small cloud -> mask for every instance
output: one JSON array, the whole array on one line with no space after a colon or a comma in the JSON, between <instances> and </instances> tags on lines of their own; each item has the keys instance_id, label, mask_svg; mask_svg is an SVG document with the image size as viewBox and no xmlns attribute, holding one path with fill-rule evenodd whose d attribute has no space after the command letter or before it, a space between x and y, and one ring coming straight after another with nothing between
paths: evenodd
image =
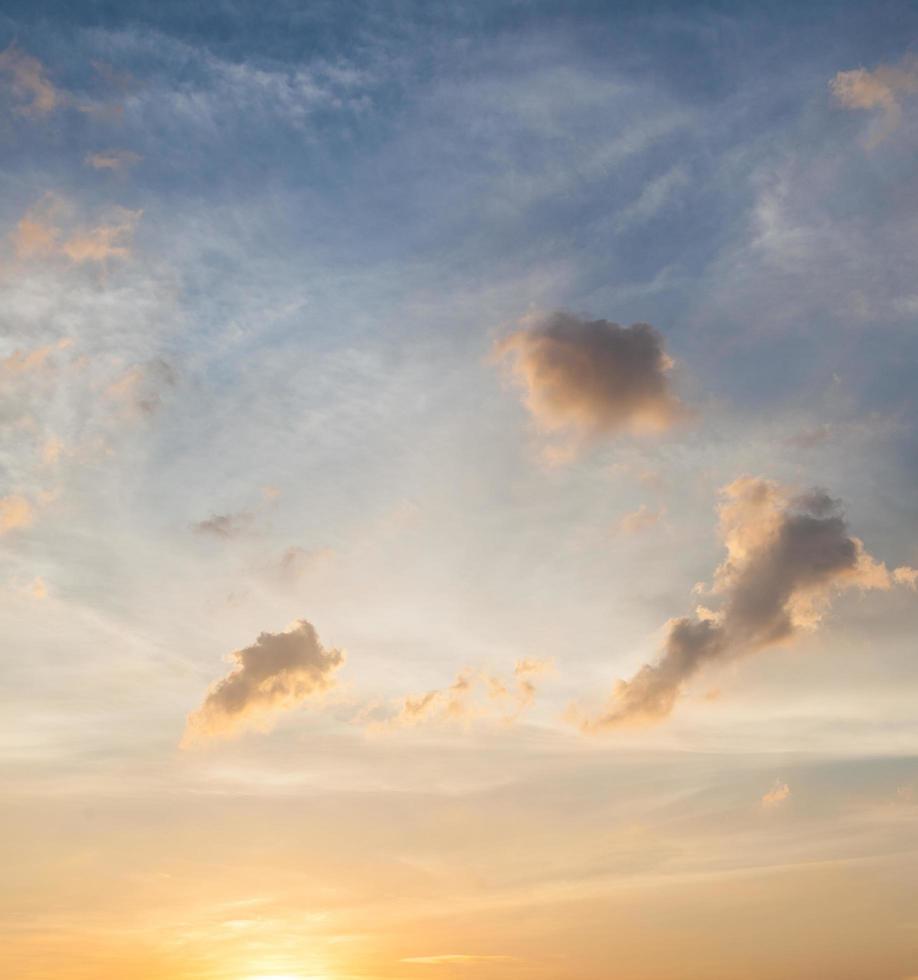
<instances>
[{"instance_id":1,"label":"small cloud","mask_svg":"<svg viewBox=\"0 0 918 980\"><path fill-rule=\"evenodd\" d=\"M89 154L83 159L86 165L97 170L107 170L113 172L121 172L134 165L142 159L140 155L132 151L126 150L108 150Z\"/></svg>"},{"instance_id":2,"label":"small cloud","mask_svg":"<svg viewBox=\"0 0 918 980\"><path fill-rule=\"evenodd\" d=\"M277 713L295 707L311 697L323 694L335 684L334 674L344 662L343 651L323 647L312 624L305 620L298 620L285 631L277 634L262 632L253 645L231 653L230 660L235 663L234 669L210 688L201 706L189 716L182 744L187 746L202 738L230 735L246 727L264 728Z\"/></svg>"},{"instance_id":3,"label":"small cloud","mask_svg":"<svg viewBox=\"0 0 918 980\"><path fill-rule=\"evenodd\" d=\"M829 441L832 434L832 427L828 424L821 424L794 434L785 440L785 444L790 447L804 450L818 447L824 445Z\"/></svg>"},{"instance_id":4,"label":"small cloud","mask_svg":"<svg viewBox=\"0 0 918 980\"><path fill-rule=\"evenodd\" d=\"M128 412L139 412L145 415L152 415L161 407L164 391L175 386L176 380L175 371L168 362L161 358L156 358L144 364L132 366L114 381L107 386L104 393L112 401L118 403Z\"/></svg>"},{"instance_id":5,"label":"small cloud","mask_svg":"<svg viewBox=\"0 0 918 980\"><path fill-rule=\"evenodd\" d=\"M53 258L64 258L77 265L92 263L104 265L111 259L122 259L130 256L132 236L143 211L113 208L104 222L88 228L72 227L70 206L54 195L47 195L40 203L30 209L20 220L10 237L16 258L25 261ZM70 229L64 228L65 223L71 224Z\"/></svg>"},{"instance_id":6,"label":"small cloud","mask_svg":"<svg viewBox=\"0 0 918 980\"><path fill-rule=\"evenodd\" d=\"M847 109L880 110L882 114L881 124L869 141L869 145L874 146L890 135L900 124L902 115L901 96L918 92L918 57L909 53L896 65L880 65L872 71L862 68L838 72L829 83L833 94L838 102Z\"/></svg>"},{"instance_id":7,"label":"small cloud","mask_svg":"<svg viewBox=\"0 0 918 980\"><path fill-rule=\"evenodd\" d=\"M668 376L673 363L665 352L661 335L650 324L638 323L627 328L606 320L586 320L566 312L557 312L537 321L533 326L515 331L495 345L494 352L498 359L510 358L512 377L523 390L526 405L540 428L547 432L566 432L582 438L663 431L689 414L672 392Z\"/></svg>"},{"instance_id":8,"label":"small cloud","mask_svg":"<svg viewBox=\"0 0 918 980\"><path fill-rule=\"evenodd\" d=\"M18 101L16 112L28 116L39 116L46 115L58 108L62 101L60 94L47 77L45 68L40 61L20 50L15 45L11 45L0 53L0 72L8 77L13 94Z\"/></svg>"},{"instance_id":9,"label":"small cloud","mask_svg":"<svg viewBox=\"0 0 918 980\"><path fill-rule=\"evenodd\" d=\"M896 584L905 586L918 591L918 569L907 566L901 566L894 569L892 573L893 580Z\"/></svg>"},{"instance_id":10,"label":"small cloud","mask_svg":"<svg viewBox=\"0 0 918 980\"><path fill-rule=\"evenodd\" d=\"M192 530L197 533L227 539L239 536L250 531L254 521L254 514L248 510L234 513L213 515L209 518L192 524Z\"/></svg>"},{"instance_id":11,"label":"small cloud","mask_svg":"<svg viewBox=\"0 0 918 980\"><path fill-rule=\"evenodd\" d=\"M763 807L770 808L776 807L784 803L791 795L791 791L787 783L776 780L771 789L761 797L761 804Z\"/></svg>"},{"instance_id":12,"label":"small cloud","mask_svg":"<svg viewBox=\"0 0 918 980\"><path fill-rule=\"evenodd\" d=\"M652 510L643 503L638 509L623 516L615 525L614 532L618 534L633 535L652 527L658 523L663 515L663 510Z\"/></svg>"},{"instance_id":13,"label":"small cloud","mask_svg":"<svg viewBox=\"0 0 918 980\"><path fill-rule=\"evenodd\" d=\"M291 546L283 551L278 559L270 565L268 570L271 576L282 583L290 585L297 582L310 570L319 566L331 558L334 553L331 548L307 549L297 546Z\"/></svg>"},{"instance_id":14,"label":"small cloud","mask_svg":"<svg viewBox=\"0 0 918 980\"><path fill-rule=\"evenodd\" d=\"M10 531L27 527L34 523L35 513L34 508L30 501L23 496L15 494L0 498L0 536Z\"/></svg>"},{"instance_id":15,"label":"small cloud","mask_svg":"<svg viewBox=\"0 0 918 980\"><path fill-rule=\"evenodd\" d=\"M521 714L533 704L537 691L534 678L551 671L554 667L552 661L524 658L516 662L511 677L502 677L494 673L467 667L460 671L450 686L404 697L395 701L395 708L372 720L370 728L376 730L411 727L426 723L442 724L452 722L488 718L509 724L517 720Z\"/></svg>"}]
</instances>

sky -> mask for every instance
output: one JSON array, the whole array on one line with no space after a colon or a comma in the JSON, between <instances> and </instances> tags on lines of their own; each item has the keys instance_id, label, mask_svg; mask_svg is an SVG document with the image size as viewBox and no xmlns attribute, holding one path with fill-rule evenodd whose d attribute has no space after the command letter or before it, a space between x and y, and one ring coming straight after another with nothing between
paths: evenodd
<instances>
[{"instance_id":1,"label":"sky","mask_svg":"<svg viewBox=\"0 0 918 980\"><path fill-rule=\"evenodd\" d=\"M908 980L918 977L918 660L918 285L918 7L910 2L601 2L594 0L71 2L0 3L0 768L0 976L14 980Z\"/></svg>"}]
</instances>

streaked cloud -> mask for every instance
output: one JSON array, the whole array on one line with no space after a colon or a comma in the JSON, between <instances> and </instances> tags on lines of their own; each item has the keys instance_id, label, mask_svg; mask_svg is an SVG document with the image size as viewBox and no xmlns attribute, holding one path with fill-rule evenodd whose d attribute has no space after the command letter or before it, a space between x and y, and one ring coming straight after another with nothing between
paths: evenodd
<instances>
[{"instance_id":1,"label":"streaked cloud","mask_svg":"<svg viewBox=\"0 0 918 980\"><path fill-rule=\"evenodd\" d=\"M648 323L636 323L628 328L604 319L588 320L566 312L556 312L506 336L494 346L498 359L510 358L513 378L523 391L525 403L541 430L552 433L561 431L585 437L612 436L624 433L645 433L665 430L688 414L671 389L669 373L674 363L665 351L661 334Z\"/></svg>"},{"instance_id":2,"label":"streaked cloud","mask_svg":"<svg viewBox=\"0 0 918 980\"><path fill-rule=\"evenodd\" d=\"M54 195L47 195L22 217L11 234L10 239L16 257L23 261L62 257L77 265L92 263L103 265L111 259L122 259L130 256L133 234L143 212L118 207L110 209L104 221L87 227L79 227L73 222L73 206Z\"/></svg>"},{"instance_id":3,"label":"streaked cloud","mask_svg":"<svg viewBox=\"0 0 918 980\"><path fill-rule=\"evenodd\" d=\"M466 954L449 953L424 956L405 957L399 961L410 964L427 965L434 965L469 964L495 962L510 962L517 961L516 957L504 955Z\"/></svg>"},{"instance_id":4,"label":"streaked cloud","mask_svg":"<svg viewBox=\"0 0 918 980\"><path fill-rule=\"evenodd\" d=\"M88 154L84 161L88 167L98 170L105 170L116 172L126 170L141 160L141 156L133 151L121 149L102 151Z\"/></svg>"},{"instance_id":5,"label":"streaked cloud","mask_svg":"<svg viewBox=\"0 0 918 980\"><path fill-rule=\"evenodd\" d=\"M820 489L800 495L762 478L742 477L721 490L720 533L728 554L716 572L710 594L721 599L720 610L699 609L694 618L683 617L670 622L660 659L644 666L628 681L620 681L606 710L596 717L582 717L574 708L572 715L586 732L657 721L667 716L673 709L685 683L706 666L793 640L799 633L817 628L835 595L850 589L888 589L894 584L910 584L918 573L908 567L890 571L866 552L861 541L850 534L840 503Z\"/></svg>"},{"instance_id":6,"label":"streaked cloud","mask_svg":"<svg viewBox=\"0 0 918 980\"><path fill-rule=\"evenodd\" d=\"M229 659L236 664L231 672L212 686L200 707L189 715L183 745L189 745L201 738L230 735L246 727L265 729L277 713L297 706L310 697L323 694L335 684L335 673L344 661L343 651L322 646L313 624L299 619L285 631L275 634L264 632L259 635L254 644L232 653Z\"/></svg>"},{"instance_id":7,"label":"streaked cloud","mask_svg":"<svg viewBox=\"0 0 918 980\"><path fill-rule=\"evenodd\" d=\"M652 527L659 523L663 515L662 509L654 510L642 503L637 510L625 514L615 523L614 530L617 534L632 535L639 533Z\"/></svg>"}]
</instances>

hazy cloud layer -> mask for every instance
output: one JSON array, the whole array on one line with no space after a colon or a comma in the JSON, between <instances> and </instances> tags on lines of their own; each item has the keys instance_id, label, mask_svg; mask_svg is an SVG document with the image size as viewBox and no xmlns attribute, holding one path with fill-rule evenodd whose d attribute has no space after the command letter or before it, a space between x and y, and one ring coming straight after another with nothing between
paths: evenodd
<instances>
[{"instance_id":1,"label":"hazy cloud layer","mask_svg":"<svg viewBox=\"0 0 918 980\"><path fill-rule=\"evenodd\" d=\"M687 413L671 390L668 374L673 363L664 350L661 334L649 324L639 323L626 327L603 319L587 320L566 312L556 312L530 327L515 331L495 345L496 356L511 359L513 376L524 392L525 402L540 428L551 433L562 430L586 436L613 435L624 432L641 433L665 430Z\"/></svg>"},{"instance_id":2,"label":"hazy cloud layer","mask_svg":"<svg viewBox=\"0 0 918 980\"><path fill-rule=\"evenodd\" d=\"M895 584L912 584L916 571L904 567L891 572L866 552L860 540L850 535L840 503L819 489L799 496L765 479L743 477L723 488L720 509L720 531L728 556L717 570L710 593L722 599L719 611L698 608L695 618L681 618L671 621L660 659L641 668L629 681L620 681L608 709L597 718L578 719L585 731L659 720L671 712L685 682L709 663L725 660L793 639L799 632L816 628L834 595L848 589L886 589Z\"/></svg>"},{"instance_id":3,"label":"hazy cloud layer","mask_svg":"<svg viewBox=\"0 0 918 980\"><path fill-rule=\"evenodd\" d=\"M275 634L263 632L252 645L230 655L236 666L228 675L213 685L199 708L189 716L183 743L187 745L202 737L227 735L246 727L265 728L270 722L272 714L296 706L311 696L321 694L333 686L335 673L344 661L343 651L323 647L313 626L307 620L299 620L283 632Z\"/></svg>"},{"instance_id":4,"label":"hazy cloud layer","mask_svg":"<svg viewBox=\"0 0 918 980\"><path fill-rule=\"evenodd\" d=\"M838 72L830 82L831 90L840 104L850 109L882 110L882 123L871 138L870 143L874 145L886 137L899 126L902 115L901 96L918 93L918 57L908 54L896 66L880 65L872 71L862 68Z\"/></svg>"}]
</instances>

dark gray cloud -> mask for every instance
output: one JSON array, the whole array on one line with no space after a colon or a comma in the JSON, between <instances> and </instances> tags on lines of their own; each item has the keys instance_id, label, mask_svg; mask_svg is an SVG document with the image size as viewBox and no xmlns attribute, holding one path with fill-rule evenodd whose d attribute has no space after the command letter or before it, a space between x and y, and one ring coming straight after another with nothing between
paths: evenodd
<instances>
[{"instance_id":1,"label":"dark gray cloud","mask_svg":"<svg viewBox=\"0 0 918 980\"><path fill-rule=\"evenodd\" d=\"M192 524L192 528L196 533L222 538L231 538L247 532L251 527L254 521L254 513L247 511L241 511L236 513L222 514L216 514L204 520Z\"/></svg>"},{"instance_id":2,"label":"dark gray cloud","mask_svg":"<svg viewBox=\"0 0 918 980\"><path fill-rule=\"evenodd\" d=\"M230 733L247 726L264 727L273 713L296 706L311 696L322 694L333 686L335 673L345 660L342 650L323 648L313 626L307 620L299 620L282 633L260 633L254 644L230 654L236 666L228 675L213 685L199 708L188 717L184 743L188 744L199 738Z\"/></svg>"},{"instance_id":3,"label":"dark gray cloud","mask_svg":"<svg viewBox=\"0 0 918 980\"><path fill-rule=\"evenodd\" d=\"M649 324L637 323L627 327L603 319L586 320L569 313L556 312L528 328L516 331L495 345L498 357L511 357L514 377L524 390L526 403L539 425L549 431L568 430L594 436L630 432L663 431L688 413L672 392L668 375L673 363L664 350L663 337Z\"/></svg>"},{"instance_id":4,"label":"dark gray cloud","mask_svg":"<svg viewBox=\"0 0 918 980\"><path fill-rule=\"evenodd\" d=\"M728 554L716 573L712 593L723 598L718 612L700 608L694 618L684 617L671 621L659 660L644 666L628 681L620 681L608 709L599 717L579 721L587 731L661 719L671 712L684 684L709 663L726 660L793 639L797 633L817 627L834 594L850 588L886 589L895 584L911 584L916 574L906 567L891 571L868 555L859 539L850 535L840 503L819 489L797 497L768 480L744 477L723 488L720 510L720 529Z\"/></svg>"}]
</instances>

